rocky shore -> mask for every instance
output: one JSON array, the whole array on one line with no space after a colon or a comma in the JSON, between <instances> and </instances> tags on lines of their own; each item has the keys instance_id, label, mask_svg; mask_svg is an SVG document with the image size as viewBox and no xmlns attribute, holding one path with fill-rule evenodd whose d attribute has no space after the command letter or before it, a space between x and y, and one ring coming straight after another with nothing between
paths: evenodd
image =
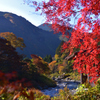
<instances>
[{"instance_id":1,"label":"rocky shore","mask_svg":"<svg viewBox=\"0 0 100 100\"><path fill-rule=\"evenodd\" d=\"M65 79L61 77L55 78L53 76L53 80L57 83L57 86L56 87L52 87L45 89L41 90L45 95L49 95L51 97L56 96L58 94L59 90L60 89L64 89L64 87L66 87L67 85L67 87L70 91L72 95L76 92L76 89L80 83L80 81L72 80L69 78L65 78Z\"/></svg>"}]
</instances>

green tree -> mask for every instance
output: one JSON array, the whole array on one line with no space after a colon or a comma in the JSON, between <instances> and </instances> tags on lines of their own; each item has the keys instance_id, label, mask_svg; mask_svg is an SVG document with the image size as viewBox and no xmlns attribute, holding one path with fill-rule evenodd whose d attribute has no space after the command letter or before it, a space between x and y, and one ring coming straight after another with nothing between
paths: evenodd
<instances>
[{"instance_id":1,"label":"green tree","mask_svg":"<svg viewBox=\"0 0 100 100\"><path fill-rule=\"evenodd\" d=\"M45 55L47 56L43 58L43 60L49 63L52 62L52 56L50 55Z\"/></svg>"},{"instance_id":2,"label":"green tree","mask_svg":"<svg viewBox=\"0 0 100 100\"><path fill-rule=\"evenodd\" d=\"M61 46L63 45L64 41L61 41L60 45L58 46L55 53L60 56L62 55L61 50Z\"/></svg>"}]
</instances>

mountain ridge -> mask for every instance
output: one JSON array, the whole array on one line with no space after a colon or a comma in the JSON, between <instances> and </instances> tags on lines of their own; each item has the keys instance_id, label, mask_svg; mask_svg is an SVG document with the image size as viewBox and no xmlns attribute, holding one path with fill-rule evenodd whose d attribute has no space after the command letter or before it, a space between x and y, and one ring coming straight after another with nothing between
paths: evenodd
<instances>
[{"instance_id":1,"label":"mountain ridge","mask_svg":"<svg viewBox=\"0 0 100 100\"><path fill-rule=\"evenodd\" d=\"M53 31L51 27L52 25L53 24L44 23L38 26L38 28L39 28L46 31Z\"/></svg>"},{"instance_id":2,"label":"mountain ridge","mask_svg":"<svg viewBox=\"0 0 100 100\"><path fill-rule=\"evenodd\" d=\"M71 36L71 33L73 29L72 27L69 27L69 29L67 29L65 35L62 36L62 34L60 32L56 34L59 38L61 41L68 41ZM52 28L52 24L46 23L44 23L38 26L38 28L39 28L46 31L54 33L53 29ZM69 36L69 38L65 37L68 36Z\"/></svg>"},{"instance_id":3,"label":"mountain ridge","mask_svg":"<svg viewBox=\"0 0 100 100\"><path fill-rule=\"evenodd\" d=\"M6 12L0 12L0 33L3 32L12 32L18 37L22 37L24 40L24 42L26 46L23 51L18 48L17 47L17 52L18 50L19 54L24 54L28 56L26 57L30 57L31 54L35 54L39 56L44 57L48 54L51 54L53 56L55 53L56 48L57 48L61 41L59 40L58 36L52 33L53 32L48 32L38 28L39 27L34 26L34 25L24 18L20 16L16 15L12 13Z\"/></svg>"}]
</instances>

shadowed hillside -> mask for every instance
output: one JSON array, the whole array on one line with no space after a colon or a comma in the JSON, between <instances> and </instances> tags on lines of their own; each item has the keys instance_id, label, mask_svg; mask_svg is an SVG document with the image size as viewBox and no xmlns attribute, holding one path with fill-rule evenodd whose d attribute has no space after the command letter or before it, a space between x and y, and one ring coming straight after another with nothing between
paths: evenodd
<instances>
[{"instance_id":1,"label":"shadowed hillside","mask_svg":"<svg viewBox=\"0 0 100 100\"><path fill-rule=\"evenodd\" d=\"M59 39L57 35L53 34L53 32L48 32L37 27L33 25L28 21L24 18L20 16L18 16L14 14L6 12L0 12L0 33L3 32L12 32L18 37L22 37L24 40L24 44L25 42L26 46L23 51L19 49L17 49L18 52L22 54L22 53L28 56L29 58L31 54L35 54L39 56L44 57L48 54L51 54L53 56L55 53L56 48L57 48L61 41Z\"/></svg>"},{"instance_id":2,"label":"shadowed hillside","mask_svg":"<svg viewBox=\"0 0 100 100\"><path fill-rule=\"evenodd\" d=\"M66 35L70 35L69 36L70 38L71 34L71 33L73 29L72 27L68 27L70 28L66 30L66 32L67 34L65 34L62 38L62 34L60 33L55 34L58 36L61 41L68 41L68 38L66 38ZM38 28L39 28L46 31L51 32L52 32L52 35L54 33L52 28L52 24L45 23L38 26Z\"/></svg>"}]
</instances>

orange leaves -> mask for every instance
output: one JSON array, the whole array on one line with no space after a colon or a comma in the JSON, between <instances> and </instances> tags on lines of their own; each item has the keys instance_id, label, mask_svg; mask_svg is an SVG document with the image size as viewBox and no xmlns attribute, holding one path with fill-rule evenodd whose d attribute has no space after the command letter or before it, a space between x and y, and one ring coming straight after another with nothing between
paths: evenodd
<instances>
[{"instance_id":1,"label":"orange leaves","mask_svg":"<svg viewBox=\"0 0 100 100\"><path fill-rule=\"evenodd\" d=\"M56 60L55 60L51 62L50 61L49 66L50 70L53 71L55 70L55 65L56 67L55 63L56 65Z\"/></svg>"},{"instance_id":2,"label":"orange leaves","mask_svg":"<svg viewBox=\"0 0 100 100\"><path fill-rule=\"evenodd\" d=\"M1 88L0 89L0 95L6 92L7 92L7 88L5 87Z\"/></svg>"},{"instance_id":3,"label":"orange leaves","mask_svg":"<svg viewBox=\"0 0 100 100\"><path fill-rule=\"evenodd\" d=\"M0 37L2 37L11 43L12 46L16 48L19 47L21 49L23 49L25 46L23 38L19 37L17 38L15 35L15 34L8 32L2 32L4 33L0 33Z\"/></svg>"},{"instance_id":4,"label":"orange leaves","mask_svg":"<svg viewBox=\"0 0 100 100\"><path fill-rule=\"evenodd\" d=\"M22 97L27 98L30 100L34 100L34 92L31 90L27 91L23 89L15 95L13 99L14 100L18 99L20 96L24 96Z\"/></svg>"},{"instance_id":5,"label":"orange leaves","mask_svg":"<svg viewBox=\"0 0 100 100\"><path fill-rule=\"evenodd\" d=\"M19 99L17 98L20 97L20 93L18 93L18 94L14 96L13 100Z\"/></svg>"},{"instance_id":6,"label":"orange leaves","mask_svg":"<svg viewBox=\"0 0 100 100\"><path fill-rule=\"evenodd\" d=\"M50 63L49 62L49 66L53 66L56 62L55 60Z\"/></svg>"},{"instance_id":7,"label":"orange leaves","mask_svg":"<svg viewBox=\"0 0 100 100\"><path fill-rule=\"evenodd\" d=\"M33 66L34 64L37 69L37 72L42 73L46 73L47 75L50 71L49 70L48 63L44 61L41 57L37 56L38 55L31 54L31 55L33 62Z\"/></svg>"},{"instance_id":8,"label":"orange leaves","mask_svg":"<svg viewBox=\"0 0 100 100\"><path fill-rule=\"evenodd\" d=\"M64 72L65 67L64 66L59 64L58 66L58 70L60 74Z\"/></svg>"}]
</instances>

